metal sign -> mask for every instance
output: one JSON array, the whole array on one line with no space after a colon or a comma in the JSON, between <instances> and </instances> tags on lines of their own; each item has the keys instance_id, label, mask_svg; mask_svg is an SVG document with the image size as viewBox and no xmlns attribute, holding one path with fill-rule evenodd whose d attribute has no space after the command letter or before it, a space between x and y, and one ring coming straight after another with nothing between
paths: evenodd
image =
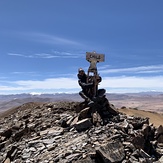
<instances>
[{"instance_id":1,"label":"metal sign","mask_svg":"<svg viewBox=\"0 0 163 163\"><path fill-rule=\"evenodd\" d=\"M95 52L86 52L86 60L90 62L92 61L103 62L104 62L105 59L105 55L103 54L99 54Z\"/></svg>"}]
</instances>

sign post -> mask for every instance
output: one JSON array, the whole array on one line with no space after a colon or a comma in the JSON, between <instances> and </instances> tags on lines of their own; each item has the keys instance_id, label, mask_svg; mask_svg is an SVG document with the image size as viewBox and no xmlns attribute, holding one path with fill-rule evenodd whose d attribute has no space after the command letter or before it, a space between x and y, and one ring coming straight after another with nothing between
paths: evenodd
<instances>
[{"instance_id":1,"label":"sign post","mask_svg":"<svg viewBox=\"0 0 163 163\"><path fill-rule=\"evenodd\" d=\"M90 61L90 67L89 65L87 76L88 74L88 78L89 80L92 76L93 77L94 87L93 93L93 97L95 97L99 94L97 94L98 90L98 85L100 78L98 74L97 68L96 64L99 62L104 62L105 58L105 55L103 54L99 54L94 51L95 52L86 52L86 59L89 63ZM90 73L93 73L93 76L90 75Z\"/></svg>"}]
</instances>

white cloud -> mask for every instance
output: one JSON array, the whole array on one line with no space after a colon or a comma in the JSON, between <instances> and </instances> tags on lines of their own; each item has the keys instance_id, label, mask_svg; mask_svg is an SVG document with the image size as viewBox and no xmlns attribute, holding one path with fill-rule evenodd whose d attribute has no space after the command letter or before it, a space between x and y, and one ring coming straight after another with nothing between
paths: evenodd
<instances>
[{"instance_id":1,"label":"white cloud","mask_svg":"<svg viewBox=\"0 0 163 163\"><path fill-rule=\"evenodd\" d=\"M153 88L158 88L163 89L163 84L162 79L163 81L163 76L149 77L127 77L124 76L120 77L107 77L103 78L103 80L101 84L104 87L121 88L149 88L151 90Z\"/></svg>"},{"instance_id":2,"label":"white cloud","mask_svg":"<svg viewBox=\"0 0 163 163\"><path fill-rule=\"evenodd\" d=\"M123 73L127 72L138 73L152 73L163 72L163 65L157 65L143 66L137 67L125 68L111 69L107 68L107 64L106 66L106 70L104 66L104 68L101 68L100 73L106 74L109 73L120 73L124 72Z\"/></svg>"},{"instance_id":3,"label":"white cloud","mask_svg":"<svg viewBox=\"0 0 163 163\"><path fill-rule=\"evenodd\" d=\"M65 89L63 88L67 89L78 88L77 81L76 79L70 78L49 78L51 79L46 79L42 81L35 81L29 80L25 81L21 80L23 81L15 81L14 84L18 84L16 85L22 86L27 89Z\"/></svg>"},{"instance_id":4,"label":"white cloud","mask_svg":"<svg viewBox=\"0 0 163 163\"><path fill-rule=\"evenodd\" d=\"M4 83L0 85L0 94L4 93L5 91L9 92L13 91L18 92L27 92L31 91L32 92L37 92L41 90L45 90L43 91L46 92L52 91L59 92L66 90L66 92L71 92L75 90L76 90L77 93L81 88L78 84L77 78L64 78L60 77L62 78L51 78L43 80L38 81L40 80L35 81L31 80L23 80L11 82L10 81L10 85L4 85ZM123 92L133 92L150 91L152 90L163 91L163 76L158 76L154 77L108 77L103 78L102 82L100 83L99 88L105 88L107 91L114 90L114 93Z\"/></svg>"}]
</instances>

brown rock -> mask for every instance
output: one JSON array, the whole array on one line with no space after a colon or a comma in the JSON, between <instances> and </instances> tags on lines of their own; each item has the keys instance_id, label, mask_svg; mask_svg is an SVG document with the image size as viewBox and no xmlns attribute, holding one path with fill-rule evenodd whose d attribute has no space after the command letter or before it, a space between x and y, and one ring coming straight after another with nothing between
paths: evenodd
<instances>
[{"instance_id":1,"label":"brown rock","mask_svg":"<svg viewBox=\"0 0 163 163\"><path fill-rule=\"evenodd\" d=\"M157 128L156 133L156 137L161 134L163 134L163 126L161 125Z\"/></svg>"},{"instance_id":2,"label":"brown rock","mask_svg":"<svg viewBox=\"0 0 163 163\"><path fill-rule=\"evenodd\" d=\"M157 140L158 143L163 143L163 134L159 136Z\"/></svg>"},{"instance_id":3,"label":"brown rock","mask_svg":"<svg viewBox=\"0 0 163 163\"><path fill-rule=\"evenodd\" d=\"M4 163L10 163L10 159L8 158L7 158Z\"/></svg>"},{"instance_id":4,"label":"brown rock","mask_svg":"<svg viewBox=\"0 0 163 163\"><path fill-rule=\"evenodd\" d=\"M156 138L159 143L163 143L163 126L161 125L157 128L156 133Z\"/></svg>"},{"instance_id":5,"label":"brown rock","mask_svg":"<svg viewBox=\"0 0 163 163\"><path fill-rule=\"evenodd\" d=\"M108 111L113 115L118 115L118 112L113 104L109 104L108 107Z\"/></svg>"},{"instance_id":6,"label":"brown rock","mask_svg":"<svg viewBox=\"0 0 163 163\"><path fill-rule=\"evenodd\" d=\"M5 137L7 138L10 138L12 134L12 129L10 128L8 130L7 128L4 132L3 131L0 135Z\"/></svg>"},{"instance_id":7,"label":"brown rock","mask_svg":"<svg viewBox=\"0 0 163 163\"><path fill-rule=\"evenodd\" d=\"M15 135L13 137L14 140L19 141L22 137L24 135L28 132L28 128L25 128L15 133Z\"/></svg>"},{"instance_id":8,"label":"brown rock","mask_svg":"<svg viewBox=\"0 0 163 163\"><path fill-rule=\"evenodd\" d=\"M144 140L144 135L141 134L137 135L137 136L133 138L132 142L135 147L139 149L144 149L145 139Z\"/></svg>"},{"instance_id":9,"label":"brown rock","mask_svg":"<svg viewBox=\"0 0 163 163\"><path fill-rule=\"evenodd\" d=\"M86 119L84 118L89 118L89 113L90 115L89 110L90 112L90 107L88 107L86 108L81 111L80 112L78 118L79 116L79 120Z\"/></svg>"},{"instance_id":10,"label":"brown rock","mask_svg":"<svg viewBox=\"0 0 163 163\"><path fill-rule=\"evenodd\" d=\"M78 116L74 118L70 126L74 126L78 121Z\"/></svg>"}]
</instances>

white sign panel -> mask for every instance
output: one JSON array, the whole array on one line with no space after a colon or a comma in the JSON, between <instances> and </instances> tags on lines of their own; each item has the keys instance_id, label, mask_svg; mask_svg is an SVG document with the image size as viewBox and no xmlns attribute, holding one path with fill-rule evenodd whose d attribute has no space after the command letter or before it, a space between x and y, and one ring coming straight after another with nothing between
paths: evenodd
<instances>
[{"instance_id":1,"label":"white sign panel","mask_svg":"<svg viewBox=\"0 0 163 163\"><path fill-rule=\"evenodd\" d=\"M105 58L105 55L103 54L99 54L95 52L86 52L86 60L90 62L91 61L104 62Z\"/></svg>"}]
</instances>

